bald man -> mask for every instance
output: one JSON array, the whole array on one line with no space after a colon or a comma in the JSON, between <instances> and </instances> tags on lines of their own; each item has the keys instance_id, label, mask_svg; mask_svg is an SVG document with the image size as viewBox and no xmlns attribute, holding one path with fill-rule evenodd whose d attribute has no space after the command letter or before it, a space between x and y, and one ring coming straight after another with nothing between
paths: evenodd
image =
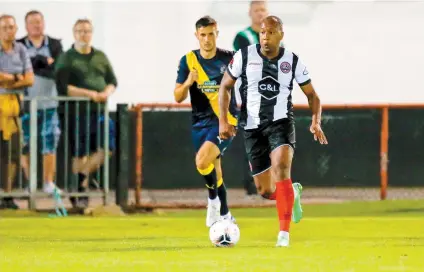
<instances>
[{"instance_id":1,"label":"bald man","mask_svg":"<svg viewBox=\"0 0 424 272\"><path fill-rule=\"evenodd\" d=\"M297 82L308 99L309 104L312 111L312 122L310 130L316 140L321 144L327 144L327 140L321 128L321 105L320 100L312 85L308 71L297 55L280 46L284 34L282 21L277 16L268 16L261 22L260 44L248 46L237 51L222 80L219 92L220 116L220 136L222 140L235 135L235 127L228 122L227 115L231 91L237 79L241 78L240 94L242 103L239 121L240 125L245 131L244 135L246 150L250 163L254 180L259 192L265 198L275 200L280 224L276 247L289 247L289 231L291 220L298 224L302 217L300 198L302 191L302 186L298 183L292 183L291 176L291 165L295 147L295 130L291 94L293 87L293 79Z\"/></svg>"}]
</instances>

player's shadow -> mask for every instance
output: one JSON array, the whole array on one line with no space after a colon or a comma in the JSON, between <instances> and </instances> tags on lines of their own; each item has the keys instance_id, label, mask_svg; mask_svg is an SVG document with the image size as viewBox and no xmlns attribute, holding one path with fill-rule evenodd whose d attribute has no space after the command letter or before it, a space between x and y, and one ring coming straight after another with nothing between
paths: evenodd
<instances>
[{"instance_id":1,"label":"player's shadow","mask_svg":"<svg viewBox=\"0 0 424 272\"><path fill-rule=\"evenodd\" d=\"M417 212L424 213L424 208L420 207L422 208L407 208L397 209L384 211L382 212L386 214L390 214L407 213L413 213Z\"/></svg>"},{"instance_id":2,"label":"player's shadow","mask_svg":"<svg viewBox=\"0 0 424 272\"><path fill-rule=\"evenodd\" d=\"M174 251L176 252L186 250L197 250L205 247L197 246L176 247L166 246L133 246L135 247L117 248L104 248L106 247L98 248L92 248L87 251L90 252L102 253L119 252L131 252L150 251Z\"/></svg>"},{"instance_id":3,"label":"player's shadow","mask_svg":"<svg viewBox=\"0 0 424 272\"><path fill-rule=\"evenodd\" d=\"M229 249L229 250L233 247L226 247L218 248L211 245L194 245L192 246L177 247L167 246L137 246L122 248L104 248L106 247L98 248L92 248L87 251L90 252L99 252L103 253L108 252L126 252L149 251L181 251L188 250L211 249L224 249L222 250ZM265 246L257 245L237 245L236 248L250 248L254 249L263 248L270 248L270 245Z\"/></svg>"},{"instance_id":4,"label":"player's shadow","mask_svg":"<svg viewBox=\"0 0 424 272\"><path fill-rule=\"evenodd\" d=\"M158 238L156 237L136 237L116 238L102 238L98 237L100 238L92 238L84 239L86 238L79 239L75 238L71 239L60 239L60 241L69 242L111 242L120 241L118 242L127 241L134 241L153 240Z\"/></svg>"}]
</instances>

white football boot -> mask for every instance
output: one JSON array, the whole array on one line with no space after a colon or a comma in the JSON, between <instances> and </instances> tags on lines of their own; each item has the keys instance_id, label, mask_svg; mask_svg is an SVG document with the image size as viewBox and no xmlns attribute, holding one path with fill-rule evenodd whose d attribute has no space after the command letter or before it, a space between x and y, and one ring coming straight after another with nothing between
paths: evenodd
<instances>
[{"instance_id":1,"label":"white football boot","mask_svg":"<svg viewBox=\"0 0 424 272\"><path fill-rule=\"evenodd\" d=\"M284 231L280 231L278 235L276 246L277 247L288 247L289 245L289 233Z\"/></svg>"},{"instance_id":2,"label":"white football boot","mask_svg":"<svg viewBox=\"0 0 424 272\"><path fill-rule=\"evenodd\" d=\"M221 204L219 198L217 197L213 200L212 200L208 198L207 214L206 219L206 225L207 227L211 227L215 222L219 221L221 217L220 214L220 208Z\"/></svg>"}]
</instances>

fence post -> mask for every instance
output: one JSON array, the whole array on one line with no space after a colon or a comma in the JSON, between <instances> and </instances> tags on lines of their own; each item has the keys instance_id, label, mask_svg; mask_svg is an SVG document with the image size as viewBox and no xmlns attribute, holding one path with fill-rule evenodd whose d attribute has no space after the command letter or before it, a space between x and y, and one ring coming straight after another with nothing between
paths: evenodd
<instances>
[{"instance_id":1,"label":"fence post","mask_svg":"<svg viewBox=\"0 0 424 272\"><path fill-rule=\"evenodd\" d=\"M29 201L28 205L30 210L36 210L36 201L37 179L37 170L38 166L37 159L38 152L37 145L37 116L37 98L35 98L30 100L30 158L30 162L29 185Z\"/></svg>"},{"instance_id":2,"label":"fence post","mask_svg":"<svg viewBox=\"0 0 424 272\"><path fill-rule=\"evenodd\" d=\"M109 122L110 118L109 114L108 103L105 104L104 113L104 132L103 130L104 136L104 148L106 156L105 155L104 166L104 187L104 195L103 199L104 205L108 205L109 203L109 185L110 187L109 180L109 159L110 161L109 152Z\"/></svg>"},{"instance_id":3,"label":"fence post","mask_svg":"<svg viewBox=\"0 0 424 272\"><path fill-rule=\"evenodd\" d=\"M116 204L123 208L128 205L129 174L129 142L128 140L130 137L129 133L130 123L128 107L128 104L118 104L117 107L117 150L120 150L117 153L117 172L116 197Z\"/></svg>"},{"instance_id":4,"label":"fence post","mask_svg":"<svg viewBox=\"0 0 424 272\"><path fill-rule=\"evenodd\" d=\"M142 163L143 141L143 108L138 106L136 106L136 161L135 166L136 170L135 199L135 204L138 208L141 204L141 198L142 176Z\"/></svg>"},{"instance_id":5,"label":"fence post","mask_svg":"<svg viewBox=\"0 0 424 272\"><path fill-rule=\"evenodd\" d=\"M389 107L383 107L382 110L381 132L380 147L380 199L385 200L387 196L388 176L388 151L389 145L388 141L389 137Z\"/></svg>"}]
</instances>

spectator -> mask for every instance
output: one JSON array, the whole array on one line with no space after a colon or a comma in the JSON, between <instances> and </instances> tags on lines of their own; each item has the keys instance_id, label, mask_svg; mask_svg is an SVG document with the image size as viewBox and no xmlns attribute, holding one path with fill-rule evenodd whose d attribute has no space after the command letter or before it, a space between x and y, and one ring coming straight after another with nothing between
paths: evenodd
<instances>
[{"instance_id":1,"label":"spectator","mask_svg":"<svg viewBox=\"0 0 424 272\"><path fill-rule=\"evenodd\" d=\"M28 89L27 97L32 98L37 96L48 97L57 97L57 92L54 79L54 62L63 51L61 41L50 37L44 34L44 19L42 14L38 11L31 11L26 14L25 18L26 28L28 35L18 41L26 47L30 57L35 76L34 85ZM56 187L54 183L56 170L56 151L60 135L59 120L57 112L58 101L54 100L41 100L37 102L38 108L37 115L38 131L38 136L43 157L43 172L44 184L43 188L46 193L52 194ZM27 179L29 178L29 159L30 117L27 112L22 118L22 125L24 136L22 166Z\"/></svg>"},{"instance_id":2,"label":"spectator","mask_svg":"<svg viewBox=\"0 0 424 272\"><path fill-rule=\"evenodd\" d=\"M251 19L251 25L247 28L242 31L238 32L233 42L233 46L236 51L240 49L248 46L252 44L259 44L259 33L262 19L264 19L268 14L267 6L266 1L250 1L249 15Z\"/></svg>"},{"instance_id":3,"label":"spectator","mask_svg":"<svg viewBox=\"0 0 424 272\"><path fill-rule=\"evenodd\" d=\"M3 183L5 192L11 192L12 187L12 183L16 176L17 164L19 161L19 118L21 111L21 96L25 88L33 84L34 78L30 59L26 49L22 44L15 42L17 27L16 22L14 17L10 15L2 15L0 18L0 154L0 169L1 183ZM19 208L11 197L3 198L2 207L15 209Z\"/></svg>"},{"instance_id":4,"label":"spectator","mask_svg":"<svg viewBox=\"0 0 424 272\"><path fill-rule=\"evenodd\" d=\"M117 80L111 65L106 55L101 51L91 46L93 27L91 21L84 19L80 19L75 24L73 28L75 42L72 47L60 57L56 65L56 81L59 94L74 97L86 97L92 100L88 105L90 107L77 107L78 102L70 102L69 109L72 117L70 121L68 131L72 154L74 158L73 163L73 172L78 175L79 192L83 192L88 186L88 182L89 174L97 170L103 163L106 157L106 153L104 149L104 130L103 125L106 120L103 114L104 108L108 99L114 92L117 85ZM111 152L115 146L114 123L109 119L109 148ZM71 198L72 206L84 208L88 206L88 198ZM96 141L98 135L101 141ZM89 123L89 129L86 128ZM90 155L89 152L95 152ZM88 145L90 150L87 150Z\"/></svg>"}]
</instances>

